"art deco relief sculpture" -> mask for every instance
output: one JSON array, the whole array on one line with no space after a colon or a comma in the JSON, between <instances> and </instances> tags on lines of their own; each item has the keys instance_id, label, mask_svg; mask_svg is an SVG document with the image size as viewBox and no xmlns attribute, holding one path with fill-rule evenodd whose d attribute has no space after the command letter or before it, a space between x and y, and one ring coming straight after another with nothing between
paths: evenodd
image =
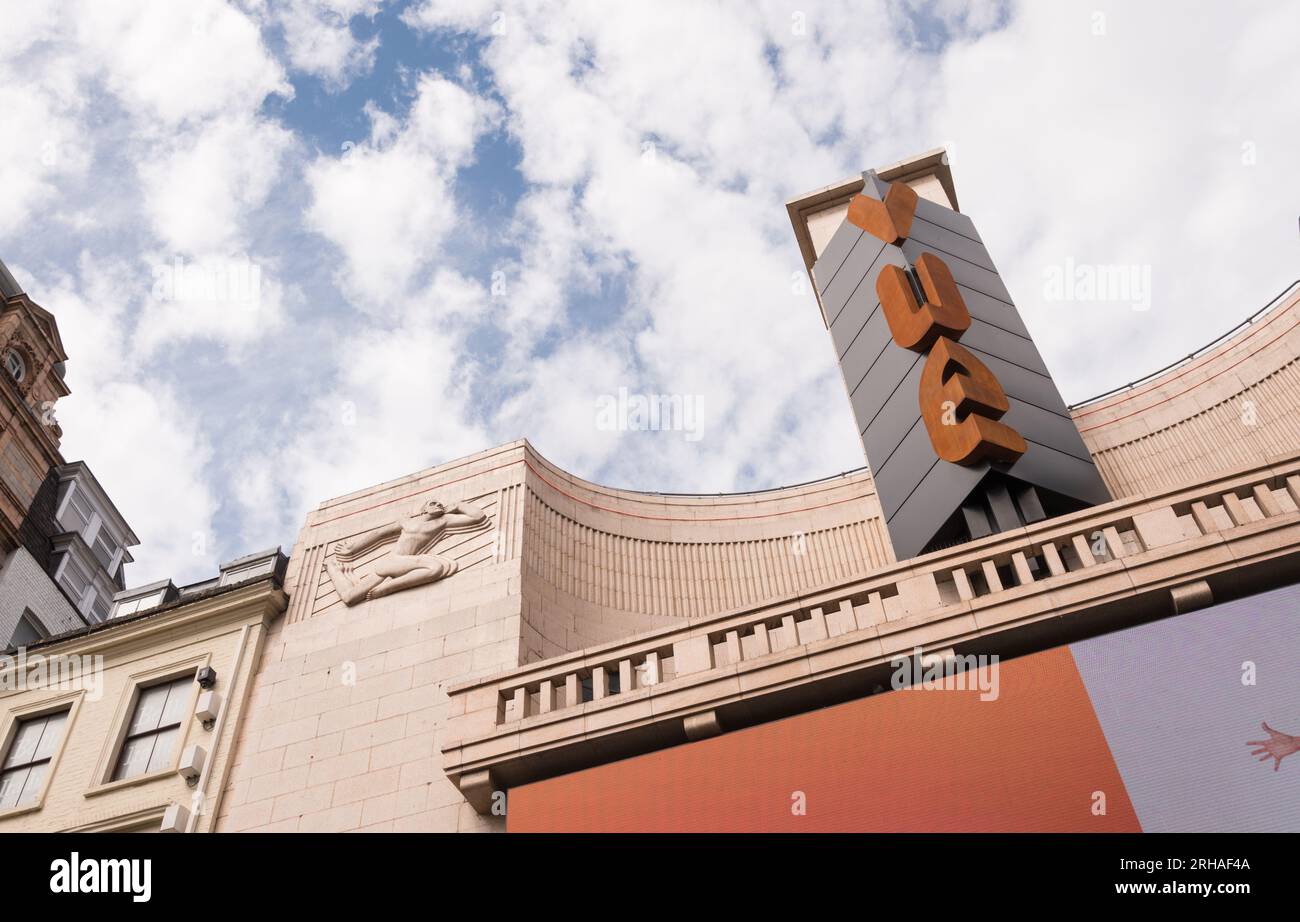
<instances>
[{"instance_id":1,"label":"art deco relief sculpture","mask_svg":"<svg viewBox=\"0 0 1300 922\"><path fill-rule=\"evenodd\" d=\"M438 581L456 573L459 564L454 560L431 552L435 546L447 533L472 531L486 526L487 514L466 502L448 507L433 499L421 503L411 515L336 544L333 549L335 559L326 563L326 570L345 605L351 606L366 599L373 599L409 588ZM372 573L358 579L353 573L352 562L367 551L390 541L396 542L392 549L377 559Z\"/></svg>"}]
</instances>

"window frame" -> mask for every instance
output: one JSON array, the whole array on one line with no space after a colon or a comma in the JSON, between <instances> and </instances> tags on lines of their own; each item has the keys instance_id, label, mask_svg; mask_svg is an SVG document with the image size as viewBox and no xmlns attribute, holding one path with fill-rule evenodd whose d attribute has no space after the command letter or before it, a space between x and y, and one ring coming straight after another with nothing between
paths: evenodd
<instances>
[{"instance_id":1,"label":"window frame","mask_svg":"<svg viewBox=\"0 0 1300 922\"><path fill-rule=\"evenodd\" d=\"M13 708L6 713L0 726L0 762L7 758L21 723L62 712L67 714L61 736L48 762L48 767L37 797L29 803L7 808L0 809L0 819L6 819L42 809L50 791L62 757L74 730L77 717L86 694L85 688L44 697L30 703Z\"/></svg>"},{"instance_id":2,"label":"window frame","mask_svg":"<svg viewBox=\"0 0 1300 922\"><path fill-rule=\"evenodd\" d=\"M173 730L177 731L174 738L181 740L181 731L186 721L184 706L176 713L174 722L163 723L171 697L182 686L187 687L178 694L189 696L188 684L195 681L194 675L183 674L172 678L151 682L138 687L134 705L130 711L125 731L114 762L110 780L114 782L126 781L152 772L148 769L148 763L153 762L153 750L159 738ZM138 717L146 694L157 689L166 689L164 700L159 710L157 725L132 733L131 726ZM135 742L148 739L153 741L145 769L134 774L118 777L124 768L124 759L128 747ZM175 762L169 754L166 761ZM153 772L159 772L162 768L154 768ZM174 742L171 753L175 752Z\"/></svg>"},{"instance_id":3,"label":"window frame","mask_svg":"<svg viewBox=\"0 0 1300 922\"><path fill-rule=\"evenodd\" d=\"M4 366L4 370L15 383L20 384L24 381L27 375L27 363L20 350L13 347L7 347L2 357ZM17 372L10 368L9 364L11 357L15 360L18 366Z\"/></svg>"},{"instance_id":4,"label":"window frame","mask_svg":"<svg viewBox=\"0 0 1300 922\"><path fill-rule=\"evenodd\" d=\"M125 683L112 724L113 730L107 738L97 767L92 777L92 784L85 796L90 797L127 787L176 776L176 770L195 723L194 714L200 689L195 679L198 669L209 664L210 656L206 653L164 666L131 675ZM148 688L182 678L190 676L192 687L182 712L177 743L163 768L122 779L115 779L114 776L123 747L127 741L130 724L142 691Z\"/></svg>"}]
</instances>

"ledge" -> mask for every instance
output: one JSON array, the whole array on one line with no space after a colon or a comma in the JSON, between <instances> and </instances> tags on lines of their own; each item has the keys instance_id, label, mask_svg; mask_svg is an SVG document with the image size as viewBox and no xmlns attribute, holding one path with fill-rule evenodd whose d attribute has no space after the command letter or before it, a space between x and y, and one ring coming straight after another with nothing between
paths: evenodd
<instances>
[{"instance_id":1,"label":"ledge","mask_svg":"<svg viewBox=\"0 0 1300 922\"><path fill-rule=\"evenodd\" d=\"M451 687L450 717L444 738L444 767L450 779L477 792L476 805L489 792L876 692L888 683L892 660L900 654L990 652L1013 657L1186 610L1186 599L1225 601L1293 581L1300 572L1300 457L1299 452L1196 484L1113 502L895 564L860 579L604 644Z\"/></svg>"}]
</instances>

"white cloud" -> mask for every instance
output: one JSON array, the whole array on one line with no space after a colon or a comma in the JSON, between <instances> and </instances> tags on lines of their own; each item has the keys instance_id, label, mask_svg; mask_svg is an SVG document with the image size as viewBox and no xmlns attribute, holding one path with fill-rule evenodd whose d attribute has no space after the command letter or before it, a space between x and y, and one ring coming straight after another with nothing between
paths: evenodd
<instances>
[{"instance_id":1,"label":"white cloud","mask_svg":"<svg viewBox=\"0 0 1300 922\"><path fill-rule=\"evenodd\" d=\"M403 299L394 314L401 319L390 325L359 322L339 330L332 348L335 380L317 382L317 388L293 414L291 427L266 434L251 452L233 463L232 481L238 484L234 492L244 514L243 539L251 546L269 544L298 529L307 510L325 499L479 451L492 443L482 424L474 419L472 391L480 370L475 357L464 349L464 335L485 309L487 294L480 284L448 270L440 270L426 288Z\"/></svg>"},{"instance_id":2,"label":"white cloud","mask_svg":"<svg viewBox=\"0 0 1300 922\"><path fill-rule=\"evenodd\" d=\"M337 277L340 285L361 309L383 314L404 294L417 272L430 263L459 220L452 184L456 171L471 159L475 139L485 130L495 110L489 102L434 74L421 77L416 100L400 130L380 112L372 112L372 137L337 157L319 157L307 170L307 182L313 197L307 216L307 225L338 246L344 260Z\"/></svg>"},{"instance_id":3,"label":"white cloud","mask_svg":"<svg viewBox=\"0 0 1300 922\"><path fill-rule=\"evenodd\" d=\"M160 258L151 261L149 293L145 299L136 322L132 345L140 356L149 356L161 348L174 348L178 343L193 339L215 342L227 348L229 356L238 357L242 349L276 333L286 315L283 285L273 275L273 269L247 257Z\"/></svg>"},{"instance_id":4,"label":"white cloud","mask_svg":"<svg viewBox=\"0 0 1300 922\"><path fill-rule=\"evenodd\" d=\"M256 109L269 94L293 95L282 67L268 54L256 23L236 7L217 0L194 0L182 4L164 0L124 0L108 3L84 0L67 13L69 26L75 24L77 41L91 63L100 66L106 86L137 116L159 120L158 129L225 112Z\"/></svg>"},{"instance_id":5,"label":"white cloud","mask_svg":"<svg viewBox=\"0 0 1300 922\"><path fill-rule=\"evenodd\" d=\"M626 344L615 337L578 336L565 343L547 358L534 360L527 372L527 384L503 404L493 423L497 441L503 442L527 433L535 438L535 447L553 461L570 470L587 471L601 469L626 443L627 433L598 426L598 401L604 396L617 396L620 387L627 388L635 381Z\"/></svg>"},{"instance_id":6,"label":"white cloud","mask_svg":"<svg viewBox=\"0 0 1300 922\"><path fill-rule=\"evenodd\" d=\"M32 80L32 45L49 39L56 31L55 6L23 4L0 16L0 110L6 135L13 139L0 163L0 227L19 227L55 199L59 185L82 177L93 156L81 122L86 107L76 76L75 62L62 53L47 50L40 58L44 65L40 80Z\"/></svg>"},{"instance_id":7,"label":"white cloud","mask_svg":"<svg viewBox=\"0 0 1300 922\"><path fill-rule=\"evenodd\" d=\"M264 204L281 169L281 159L293 141L289 132L277 124L257 117L253 112L236 110L208 120L193 130L172 135L150 147L140 168L144 205L159 238L166 247L185 255L246 251L250 243L247 222L250 212Z\"/></svg>"},{"instance_id":8,"label":"white cloud","mask_svg":"<svg viewBox=\"0 0 1300 922\"><path fill-rule=\"evenodd\" d=\"M1203 345L1257 310L1295 276L1295 208L1300 178L1289 165L1300 146L1300 122L1292 116L1300 81L1290 37L1300 32L1300 9L1292 5L1246 5L1230 13L1216 5L1187 5L1172 20L1161 4L1139 3L1108 9L1100 20L1086 3L1063 8L1031 3L1020 6L1008 29L953 49L944 59L934 126L959 143L952 165L963 209L973 216L1066 398L1076 400L1151 372ZM1153 305L1144 313L1122 303L1050 302L1044 294L1045 271L1071 258L1075 263L1150 266ZM1249 150L1257 162L1242 162Z\"/></svg>"},{"instance_id":9,"label":"white cloud","mask_svg":"<svg viewBox=\"0 0 1300 922\"><path fill-rule=\"evenodd\" d=\"M351 79L370 70L379 46L378 35L362 42L353 36L348 24L355 16L373 17L382 6L382 0L293 0L272 4L273 19L283 28L289 61L294 69L322 78L331 89L343 89Z\"/></svg>"},{"instance_id":10,"label":"white cloud","mask_svg":"<svg viewBox=\"0 0 1300 922\"><path fill-rule=\"evenodd\" d=\"M131 586L170 576L179 583L206 577L215 571L221 550L214 539L213 521L219 504L204 474L213 454L212 442L169 382L140 371L130 360L123 332L126 307L120 296L131 270L83 256L76 275L55 279L25 279L29 291L39 291L42 304L55 315L69 359L67 381L72 394L60 401L55 411L64 433L61 449L68 459L85 460L140 539L136 562L128 567L127 578Z\"/></svg>"},{"instance_id":11,"label":"white cloud","mask_svg":"<svg viewBox=\"0 0 1300 922\"><path fill-rule=\"evenodd\" d=\"M831 398L842 401L814 304L790 291L796 262L781 203L792 165L806 160L822 171L812 185L844 173L782 103L764 53L772 22L746 9L624 7L613 17L592 6L575 5L558 12L548 8L507 9L499 34L477 14L469 17L494 38L487 59L510 113L509 128L522 145L522 173L534 184L518 207L517 233L525 242L501 322L513 348L532 348L552 325L592 320L572 310L575 292L599 304L602 292L592 266L627 286L630 311L618 334L632 339L630 355L619 361L590 342L569 343L550 356L509 362L523 380L497 431L511 420L542 445L553 444L585 474L637 479L642 485L725 490L745 480L750 466L761 481L790 473L789 456L775 456L768 450L790 418L839 416L821 409ZM638 393L691 395L708 407L713 421L699 442L631 435L614 438L593 431L592 406L597 395L622 385ZM838 468L853 466L861 453L850 443L829 455ZM412 19L429 23L440 11L424 7Z\"/></svg>"}]
</instances>

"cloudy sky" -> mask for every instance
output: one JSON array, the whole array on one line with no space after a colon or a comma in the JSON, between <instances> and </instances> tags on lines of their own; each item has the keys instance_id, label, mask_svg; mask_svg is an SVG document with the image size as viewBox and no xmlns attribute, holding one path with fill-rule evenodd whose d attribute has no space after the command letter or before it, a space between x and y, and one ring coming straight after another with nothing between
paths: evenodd
<instances>
[{"instance_id":1,"label":"cloudy sky","mask_svg":"<svg viewBox=\"0 0 1300 922\"><path fill-rule=\"evenodd\" d=\"M1077 401L1183 356L1257 310L1297 276L1300 67L1294 63L1300 4L1164 3L740 2L725 4L335 0L94 0L41 3L0 0L0 258L61 324L73 394L58 406L67 458L87 460L143 540L127 581L202 579L224 558L293 540L305 511L324 499L521 437L584 478L640 489L713 492L777 486L859 467L862 454L829 340L807 287L783 203L797 194L941 145L948 147L962 209L975 219L1067 401ZM601 398L620 390L697 399L700 431L613 431L597 422ZM1054 296L1046 280L1067 266L1135 266L1151 275L1149 305Z\"/></svg>"}]
</instances>

